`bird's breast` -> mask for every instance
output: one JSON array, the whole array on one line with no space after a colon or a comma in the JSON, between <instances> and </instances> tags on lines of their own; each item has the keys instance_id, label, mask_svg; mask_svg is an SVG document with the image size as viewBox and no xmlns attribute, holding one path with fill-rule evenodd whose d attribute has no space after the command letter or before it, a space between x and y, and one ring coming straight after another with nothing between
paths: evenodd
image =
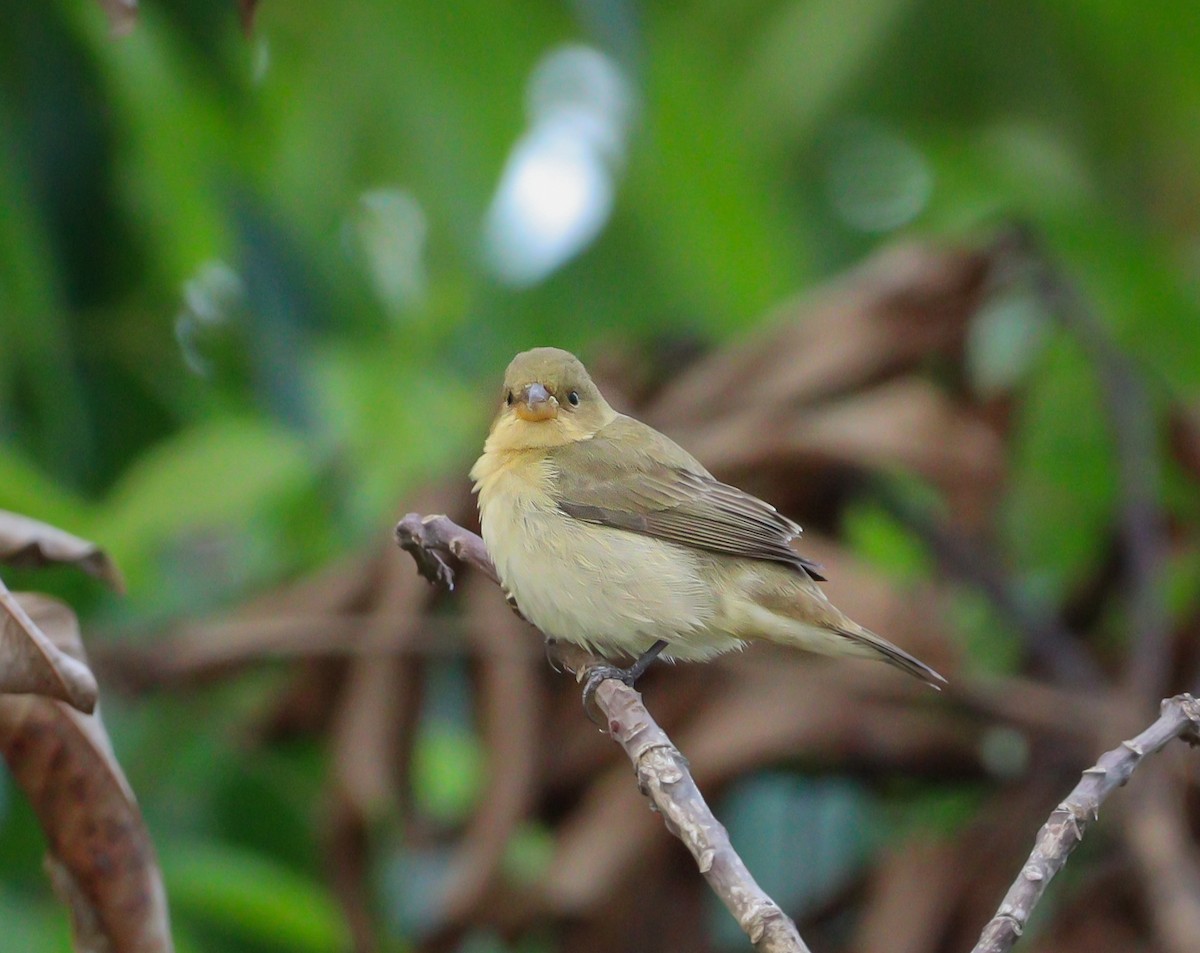
<instances>
[{"instance_id":1,"label":"bird's breast","mask_svg":"<svg viewBox=\"0 0 1200 953\"><path fill-rule=\"evenodd\" d=\"M472 470L478 494L483 538L503 584L528 619L548 635L610 651L640 652L658 637L677 644L700 637L715 615L714 599L689 550L656 539L576 520L559 510L554 493L554 466L543 456L491 460L486 453Z\"/></svg>"}]
</instances>

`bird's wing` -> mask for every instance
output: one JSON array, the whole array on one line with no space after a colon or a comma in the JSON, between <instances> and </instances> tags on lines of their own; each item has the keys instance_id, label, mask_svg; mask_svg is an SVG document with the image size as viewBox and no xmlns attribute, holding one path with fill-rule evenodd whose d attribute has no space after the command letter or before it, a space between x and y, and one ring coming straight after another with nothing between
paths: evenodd
<instances>
[{"instance_id":1,"label":"bird's wing","mask_svg":"<svg viewBox=\"0 0 1200 953\"><path fill-rule=\"evenodd\" d=\"M818 565L796 553L789 544L801 534L801 528L766 502L715 479L691 455L656 430L623 415L599 431L594 438L553 449L550 454L556 470L556 500L560 509L575 519L647 535L702 550L776 562L790 566L817 580L822 580Z\"/></svg>"}]
</instances>

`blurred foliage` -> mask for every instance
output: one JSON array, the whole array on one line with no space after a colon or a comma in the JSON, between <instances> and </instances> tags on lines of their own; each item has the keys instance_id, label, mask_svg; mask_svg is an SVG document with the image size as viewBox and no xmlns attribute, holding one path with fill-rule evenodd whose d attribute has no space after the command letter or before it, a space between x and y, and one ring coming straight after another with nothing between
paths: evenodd
<instances>
[{"instance_id":1,"label":"blurred foliage","mask_svg":"<svg viewBox=\"0 0 1200 953\"><path fill-rule=\"evenodd\" d=\"M942 0L632 3L626 1L263 3L252 36L242 36L234 3L145 0L133 33L113 40L99 4L83 0L3 4L0 30L0 504L97 540L112 553L130 581L125 602L65 577L60 589L115 639L189 613L209 612L384 534L402 493L424 476L458 480L482 436L498 372L517 349L550 342L596 357L614 340L732 339L783 297L845 268L899 232L969 240L1014 217L1032 225L1093 301L1118 343L1147 374L1154 396L1200 397L1200 166L1199 21L1190 2L1012 0L984 5ZM255 709L276 687L269 672L231 688L149 699L143 712L109 703L113 738L159 842L183 950L342 950L346 939L317 860L319 751L281 749L249 756L238 741L239 713ZM1032 598L1055 599L1097 566L1111 522L1117 476L1092 369L1077 347L1029 301L1011 298L981 326L971 358L981 386L1020 380L1024 388L1008 505L999 516L1008 552ZM516 287L488 273L482 227L507 158L527 125L526 84L540 60L560 45L583 43L605 52L634 89L632 133L619 162L612 214L596 239L541 281ZM26 808L0 788L0 912L21 950L66 950L64 917L46 901ZM462 713L451 711L417 745L422 797L452 816L479 793L479 756ZM928 576L931 565L886 515L865 507L847 523L859 552L903 581ZM997 621L964 602L971 657L981 670L1012 668ZM768 786L731 795L732 803L831 801L828 792ZM1200 509L1189 495L1170 496L1173 516L1195 526ZM540 863L535 830L520 864ZM1195 552L1176 578L1194 578Z\"/></svg>"}]
</instances>

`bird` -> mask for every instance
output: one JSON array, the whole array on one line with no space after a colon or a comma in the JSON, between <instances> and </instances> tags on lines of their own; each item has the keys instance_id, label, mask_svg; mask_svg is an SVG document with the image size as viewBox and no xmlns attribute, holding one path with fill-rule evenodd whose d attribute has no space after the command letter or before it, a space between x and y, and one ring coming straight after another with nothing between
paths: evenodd
<instances>
[{"instance_id":1,"label":"bird","mask_svg":"<svg viewBox=\"0 0 1200 953\"><path fill-rule=\"evenodd\" d=\"M607 660L635 658L626 669L609 663L601 674L632 684L654 660L704 661L759 641L831 656L855 656L883 660L937 688L946 680L922 661L856 622L833 605L819 586L822 568L792 548L802 528L763 500L715 478L696 458L655 428L613 409L574 354L554 347L540 347L517 354L506 369L499 407L481 453L470 472L478 502L482 538L509 601L549 639L573 643Z\"/></svg>"}]
</instances>

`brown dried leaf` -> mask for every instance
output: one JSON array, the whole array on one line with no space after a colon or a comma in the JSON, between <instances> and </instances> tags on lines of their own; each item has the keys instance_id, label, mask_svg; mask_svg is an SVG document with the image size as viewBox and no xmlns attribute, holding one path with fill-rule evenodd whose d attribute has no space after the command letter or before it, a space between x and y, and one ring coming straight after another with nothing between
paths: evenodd
<instances>
[{"instance_id":1,"label":"brown dried leaf","mask_svg":"<svg viewBox=\"0 0 1200 953\"><path fill-rule=\"evenodd\" d=\"M913 243L886 248L839 280L782 306L764 331L744 343L716 351L668 384L654 402L651 416L659 426L704 421L716 406L751 405L794 409L882 380L926 363L933 354L952 354L962 342L968 319L978 305L992 262L986 253L941 249Z\"/></svg>"},{"instance_id":2,"label":"brown dried leaf","mask_svg":"<svg viewBox=\"0 0 1200 953\"><path fill-rule=\"evenodd\" d=\"M33 593L13 594L0 581L0 693L32 693L62 700L85 713L93 711L97 698L97 685L91 670L83 660L77 621L73 611L61 602ZM65 652L59 645L69 646Z\"/></svg>"},{"instance_id":3,"label":"brown dried leaf","mask_svg":"<svg viewBox=\"0 0 1200 953\"><path fill-rule=\"evenodd\" d=\"M673 740L691 761L694 777L703 792L717 790L722 784L755 768L794 758L919 774L947 770L978 770L976 744L971 732L933 707L914 705L912 701L935 694L898 674L889 686L878 666L817 659L796 652L766 650L721 661L730 680L699 706L692 722L673 733ZM550 908L563 915L593 914L662 835L652 814L635 809L639 794L629 782L627 764L616 763L594 778L577 810L560 825L551 875L540 884L541 897ZM894 702L883 694L891 690L900 697Z\"/></svg>"},{"instance_id":4,"label":"brown dried leaf","mask_svg":"<svg viewBox=\"0 0 1200 953\"><path fill-rule=\"evenodd\" d=\"M1200 868L1188 823L1185 785L1177 782L1189 773L1181 752L1173 751L1180 778L1171 778L1162 762L1149 766L1128 795L1132 801L1126 816L1123 832L1128 850L1140 875L1138 879L1159 949L1171 953L1192 953L1200 932ZM1188 760L1195 756L1187 752Z\"/></svg>"},{"instance_id":5,"label":"brown dried leaf","mask_svg":"<svg viewBox=\"0 0 1200 953\"><path fill-rule=\"evenodd\" d=\"M256 14L259 4L259 0L238 0L238 9L240 22L245 35L250 36L253 32Z\"/></svg>"},{"instance_id":6,"label":"brown dried leaf","mask_svg":"<svg viewBox=\"0 0 1200 953\"><path fill-rule=\"evenodd\" d=\"M404 721L408 698L416 688L415 669L410 660L398 657L395 649L409 645L416 636L422 608L435 592L399 558L381 558L380 574L375 582L374 605L362 624L356 641L360 652L349 667L332 722L333 775L339 798L344 798L347 808L366 820L374 820L398 803L402 780L395 770L394 752L402 750L401 737L413 727Z\"/></svg>"},{"instance_id":7,"label":"brown dried leaf","mask_svg":"<svg viewBox=\"0 0 1200 953\"><path fill-rule=\"evenodd\" d=\"M137 20L137 0L100 0L100 4L108 17L111 33L115 38L127 35L133 30Z\"/></svg>"},{"instance_id":8,"label":"brown dried leaf","mask_svg":"<svg viewBox=\"0 0 1200 953\"><path fill-rule=\"evenodd\" d=\"M413 571L410 560L390 545L375 554L365 608L368 612L356 641L360 654L349 668L331 725L332 773L338 797L345 799L346 809L372 821L397 802L404 785L407 762L395 754L406 751L415 727L411 702L418 687L419 668L410 659L397 658L397 651L408 648L417 640L427 605L438 593ZM419 500L431 510L445 512L462 496L453 489L438 487L422 493Z\"/></svg>"},{"instance_id":9,"label":"brown dried leaf","mask_svg":"<svg viewBox=\"0 0 1200 953\"><path fill-rule=\"evenodd\" d=\"M32 695L0 696L0 748L13 776L30 801L45 832L51 856L48 863L53 881L71 910L78 950L108 950L112 953L169 953L173 949L165 895L155 853L133 794L117 762L98 714L84 715L52 699Z\"/></svg>"},{"instance_id":10,"label":"brown dried leaf","mask_svg":"<svg viewBox=\"0 0 1200 953\"><path fill-rule=\"evenodd\" d=\"M795 473L799 461L811 469L848 466L870 471L900 468L920 475L943 489L955 513L974 523L991 510L1003 471L1003 446L998 436L982 419L958 405L936 386L918 377L906 375L801 413L739 401L735 413L674 431L671 435L717 474L760 470L769 463Z\"/></svg>"},{"instance_id":11,"label":"brown dried leaf","mask_svg":"<svg viewBox=\"0 0 1200 953\"><path fill-rule=\"evenodd\" d=\"M116 566L107 554L95 544L38 520L0 509L0 560L19 567L38 567L59 563L72 564L105 583L117 593L124 592L124 581Z\"/></svg>"},{"instance_id":12,"label":"brown dried leaf","mask_svg":"<svg viewBox=\"0 0 1200 953\"><path fill-rule=\"evenodd\" d=\"M99 660L106 671L117 676L123 687L138 690L183 682L194 683L222 676L264 659L358 654L361 633L368 623L371 604L383 574L395 559L395 547L390 542L374 551L344 559L304 578L252 598L230 616L183 623L150 644L104 646Z\"/></svg>"}]
</instances>

